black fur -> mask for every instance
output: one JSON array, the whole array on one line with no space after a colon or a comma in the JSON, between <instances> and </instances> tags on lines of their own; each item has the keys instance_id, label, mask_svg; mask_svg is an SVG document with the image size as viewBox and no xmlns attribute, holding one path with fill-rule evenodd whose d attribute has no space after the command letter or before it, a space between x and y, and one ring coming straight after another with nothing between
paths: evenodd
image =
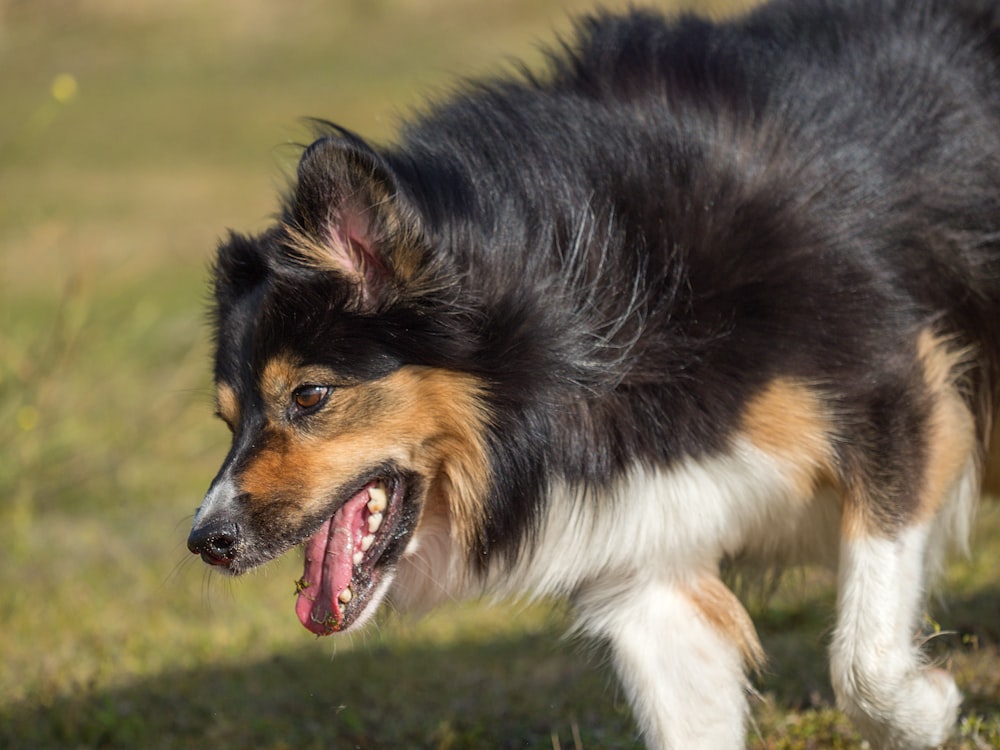
<instances>
[{"instance_id":1,"label":"black fur","mask_svg":"<svg viewBox=\"0 0 1000 750\"><path fill-rule=\"evenodd\" d=\"M968 354L959 384L983 447L988 437L1000 381L1000 6L990 0L778 0L742 17L717 23L686 16L670 23L648 11L583 19L575 38L551 53L547 70L467 86L404 127L395 145L374 146L334 125L305 153L278 227L257 238L234 236L221 248L216 270L217 378L252 403L260 368L282 351L333 369L346 383L376 380L408 364L468 373L486 386L489 485L469 557L481 569L528 549L550 489L556 483L578 489L581 502L604 502L604 491L637 466L662 469L727 450L752 399L779 377L811 384L836 416L835 464L841 485L869 487L876 526L889 535L913 519L927 455L931 404L918 355L918 335L931 330ZM364 218L366 236L343 241L362 258L357 275L318 268L301 249L302 236L322 246L326 230L352 214Z\"/></svg>"},{"instance_id":2,"label":"black fur","mask_svg":"<svg viewBox=\"0 0 1000 750\"><path fill-rule=\"evenodd\" d=\"M985 404L993 404L1000 342L1000 34L992 2L783 2L722 25L687 17L672 25L649 13L596 17L581 23L579 40L553 56L548 74L476 85L405 128L399 143L371 156L390 175L400 214L434 252L421 259L438 282L426 291L391 299L377 311L328 316L352 295L343 280L301 268L280 252L280 232L259 239L260 251L238 237L223 249L219 266L220 380L239 382L229 361L248 362L237 329L257 315L254 349L267 354L278 344L296 346L304 358L329 364L349 377L376 377L406 362L469 371L487 381L495 420L490 438L494 484L477 560L522 540L551 478L600 487L636 461L662 466L724 447L749 397L773 376L788 375L825 385L843 406L849 430L885 472L885 523L905 518L921 447L909 444L922 415L898 404L914 398L913 333L930 325L980 352L966 385L985 429ZM330 176L310 173L308 154L285 219L307 229ZM269 286L250 304L237 301L264 279L264 264L272 265ZM327 136L358 150L357 140L338 130ZM842 463L860 462L845 445Z\"/></svg>"}]
</instances>

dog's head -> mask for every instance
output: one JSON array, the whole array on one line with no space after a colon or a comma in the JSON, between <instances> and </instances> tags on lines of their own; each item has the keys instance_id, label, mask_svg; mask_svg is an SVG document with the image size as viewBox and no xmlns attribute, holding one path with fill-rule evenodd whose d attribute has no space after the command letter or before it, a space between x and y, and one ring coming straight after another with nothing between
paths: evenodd
<instances>
[{"instance_id":1,"label":"dog's head","mask_svg":"<svg viewBox=\"0 0 1000 750\"><path fill-rule=\"evenodd\" d=\"M347 135L320 139L303 154L295 188L278 226L254 239L234 235L220 248L215 269L216 377L218 414L233 431L232 447L195 517L187 546L209 563L237 575L305 542L305 569L298 588L297 614L305 626L319 635L343 630L369 617L386 590L400 561L417 552L423 528L444 529L455 542L467 542L489 480L484 433L488 419L482 380L452 364L462 359L463 334L451 318L461 309L441 277L422 231L418 213L402 194L392 171L377 153Z\"/></svg>"}]
</instances>

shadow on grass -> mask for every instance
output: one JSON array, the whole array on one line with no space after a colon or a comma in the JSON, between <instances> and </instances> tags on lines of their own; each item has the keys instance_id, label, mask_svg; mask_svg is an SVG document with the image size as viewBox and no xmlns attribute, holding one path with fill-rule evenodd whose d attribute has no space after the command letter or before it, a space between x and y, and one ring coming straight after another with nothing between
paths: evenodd
<instances>
[{"instance_id":1,"label":"shadow on grass","mask_svg":"<svg viewBox=\"0 0 1000 750\"><path fill-rule=\"evenodd\" d=\"M330 650L305 649L231 665L168 672L118 689L86 691L0 710L0 747L35 748L296 748L448 748L553 748L553 732L558 734L562 747L573 748L572 727L578 726L585 748L640 748L630 716L609 672L575 645L562 642L554 631L507 640L451 644L447 647L378 645L362 646L332 655Z\"/></svg>"},{"instance_id":2,"label":"shadow on grass","mask_svg":"<svg viewBox=\"0 0 1000 750\"><path fill-rule=\"evenodd\" d=\"M980 589L964 598L949 600L941 615L942 636L933 638L928 649L931 658L941 663L954 673L964 693L963 712L974 712L993 718L1000 730L1000 585Z\"/></svg>"},{"instance_id":3,"label":"shadow on grass","mask_svg":"<svg viewBox=\"0 0 1000 750\"><path fill-rule=\"evenodd\" d=\"M584 748L640 748L634 725L612 675L596 656L560 639L555 628L514 638L454 643L443 646L380 642L334 653L329 649L306 648L237 664L175 671L113 689L90 689L0 709L0 746L42 748L293 748L300 750L311 748L574 748L573 729L577 728ZM759 617L760 633L772 659L759 687L780 720L764 718L764 737L782 731L788 711L826 719L830 730L849 738L851 729L831 713L832 700L825 663L831 612L814 602L808 607L778 608ZM990 588L950 602L943 625L958 632L933 641L934 656L950 663L967 691L965 707L994 723L1000 719L1000 589Z\"/></svg>"}]
</instances>

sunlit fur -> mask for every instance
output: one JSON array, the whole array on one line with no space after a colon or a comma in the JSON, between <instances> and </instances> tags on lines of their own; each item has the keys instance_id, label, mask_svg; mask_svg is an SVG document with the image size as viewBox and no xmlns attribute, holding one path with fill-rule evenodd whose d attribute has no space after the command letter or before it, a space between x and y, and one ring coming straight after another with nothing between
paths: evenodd
<instances>
[{"instance_id":1,"label":"sunlit fur","mask_svg":"<svg viewBox=\"0 0 1000 750\"><path fill-rule=\"evenodd\" d=\"M219 249L214 276L218 415L233 428L233 444L195 519L188 546L211 564L236 575L310 539L314 579L297 583L302 624L322 633L358 628L387 597L400 609L466 596L565 597L575 608L578 632L604 642L650 748L738 748L745 739L750 675L766 659L750 618L720 571L821 562L838 571L838 601L831 641L831 675L838 702L875 748L930 748L951 733L961 699L952 677L927 665L915 640L926 594L951 546L964 546L992 447L1000 368L1000 9L994 0L778 0L744 16L718 23L639 12L585 18L543 71L466 85L403 126L396 144L374 145L332 124L305 150L275 226L255 237L234 234ZM389 498L384 514L365 503L381 488Z\"/></svg>"}]
</instances>

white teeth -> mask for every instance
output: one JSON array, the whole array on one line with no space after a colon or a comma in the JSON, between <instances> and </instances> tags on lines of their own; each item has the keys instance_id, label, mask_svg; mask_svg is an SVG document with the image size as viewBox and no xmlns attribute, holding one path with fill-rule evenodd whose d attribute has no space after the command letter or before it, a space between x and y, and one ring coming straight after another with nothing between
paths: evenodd
<instances>
[{"instance_id":1,"label":"white teeth","mask_svg":"<svg viewBox=\"0 0 1000 750\"><path fill-rule=\"evenodd\" d=\"M352 556L353 565L358 566L363 562L364 555L373 545L375 541L375 534L381 526L384 518L383 512L387 507L387 494L384 486L380 483L369 487L369 500L366 506L370 513L367 519L367 525L369 533L363 536L360 541L360 549L356 549ZM338 595L338 599L346 605L353 597L353 591L348 587Z\"/></svg>"},{"instance_id":2,"label":"white teeth","mask_svg":"<svg viewBox=\"0 0 1000 750\"><path fill-rule=\"evenodd\" d=\"M369 493L370 499L367 505L368 510L374 514L382 513L387 508L387 497L385 489L382 485L375 485L369 489Z\"/></svg>"},{"instance_id":3,"label":"white teeth","mask_svg":"<svg viewBox=\"0 0 1000 750\"><path fill-rule=\"evenodd\" d=\"M353 593L350 587L346 587L338 596L338 599L341 603L346 604L350 602L353 597Z\"/></svg>"}]
</instances>

